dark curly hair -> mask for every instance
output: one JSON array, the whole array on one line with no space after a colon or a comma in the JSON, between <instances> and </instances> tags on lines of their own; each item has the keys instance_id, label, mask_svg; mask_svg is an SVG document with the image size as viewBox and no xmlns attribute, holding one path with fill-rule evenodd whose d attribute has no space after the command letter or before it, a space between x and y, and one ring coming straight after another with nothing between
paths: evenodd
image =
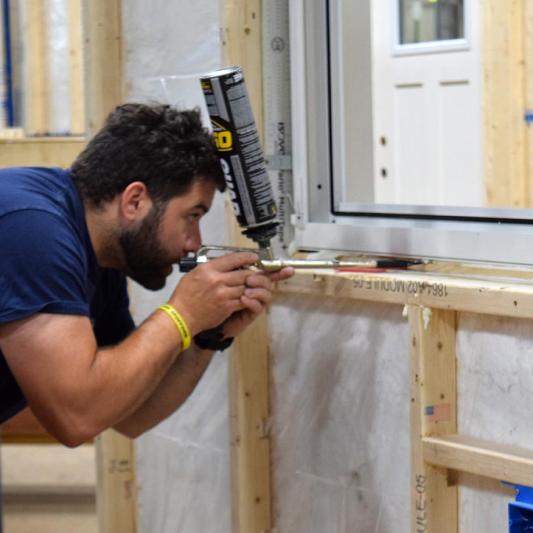
<instances>
[{"instance_id":1,"label":"dark curly hair","mask_svg":"<svg viewBox=\"0 0 533 533\"><path fill-rule=\"evenodd\" d=\"M164 203L174 197L187 193L196 179L211 179L222 192L225 188L225 183L212 137L202 125L199 109L180 111L169 105L150 105L135 103L128 103L116 107L107 118L103 127L91 140L72 165L71 170L73 179L84 201L95 207L100 207L103 202L110 201L133 181L144 182L153 201Z\"/></svg>"}]
</instances>

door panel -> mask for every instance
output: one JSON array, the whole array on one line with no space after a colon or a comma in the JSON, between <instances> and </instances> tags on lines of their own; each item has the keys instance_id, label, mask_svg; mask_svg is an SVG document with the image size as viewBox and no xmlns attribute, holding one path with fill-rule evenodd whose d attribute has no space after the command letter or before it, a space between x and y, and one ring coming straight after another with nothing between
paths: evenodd
<instances>
[{"instance_id":1,"label":"door panel","mask_svg":"<svg viewBox=\"0 0 533 533\"><path fill-rule=\"evenodd\" d=\"M374 151L376 164L374 175L377 203L391 203L441 205L482 206L484 202L482 167L482 74L479 28L479 8L467 0L466 33L468 40L442 41L403 46L398 43L400 32L398 15L407 0L396 0L393 10L388 2L373 2L373 101L375 133ZM385 147L378 140L384 137L390 140ZM433 3L420 0L415 4L427 6Z\"/></svg>"}]
</instances>

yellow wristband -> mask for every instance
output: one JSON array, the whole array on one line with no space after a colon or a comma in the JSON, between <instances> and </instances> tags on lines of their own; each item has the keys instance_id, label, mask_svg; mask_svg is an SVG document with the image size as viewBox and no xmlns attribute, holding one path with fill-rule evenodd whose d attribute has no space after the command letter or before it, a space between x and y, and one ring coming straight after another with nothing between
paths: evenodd
<instances>
[{"instance_id":1,"label":"yellow wristband","mask_svg":"<svg viewBox=\"0 0 533 533\"><path fill-rule=\"evenodd\" d=\"M186 350L190 347L191 343L191 336L189 330L185 321L178 311L170 304L165 304L157 308L163 311L172 319L176 326L182 338L182 349Z\"/></svg>"}]
</instances>

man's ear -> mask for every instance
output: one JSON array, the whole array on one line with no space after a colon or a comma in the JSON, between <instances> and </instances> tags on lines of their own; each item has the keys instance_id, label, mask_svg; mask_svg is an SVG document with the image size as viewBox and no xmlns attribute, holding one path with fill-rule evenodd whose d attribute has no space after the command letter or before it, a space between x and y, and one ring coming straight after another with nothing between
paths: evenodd
<instances>
[{"instance_id":1,"label":"man's ear","mask_svg":"<svg viewBox=\"0 0 533 533\"><path fill-rule=\"evenodd\" d=\"M131 221L141 220L151 210L152 202L145 184L139 181L134 181L127 186L120 195L120 206L119 204L120 213L126 220Z\"/></svg>"}]
</instances>

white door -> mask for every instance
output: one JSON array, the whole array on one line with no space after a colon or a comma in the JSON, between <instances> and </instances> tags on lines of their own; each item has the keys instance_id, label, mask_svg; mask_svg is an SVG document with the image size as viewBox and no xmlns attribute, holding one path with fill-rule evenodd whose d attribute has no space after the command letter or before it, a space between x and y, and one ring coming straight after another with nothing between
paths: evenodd
<instances>
[{"instance_id":1,"label":"white door","mask_svg":"<svg viewBox=\"0 0 533 533\"><path fill-rule=\"evenodd\" d=\"M482 70L480 46L480 9L478 0L372 0L373 105L374 121L374 178L376 202L414 205L481 206L485 203L482 171Z\"/></svg>"}]
</instances>

